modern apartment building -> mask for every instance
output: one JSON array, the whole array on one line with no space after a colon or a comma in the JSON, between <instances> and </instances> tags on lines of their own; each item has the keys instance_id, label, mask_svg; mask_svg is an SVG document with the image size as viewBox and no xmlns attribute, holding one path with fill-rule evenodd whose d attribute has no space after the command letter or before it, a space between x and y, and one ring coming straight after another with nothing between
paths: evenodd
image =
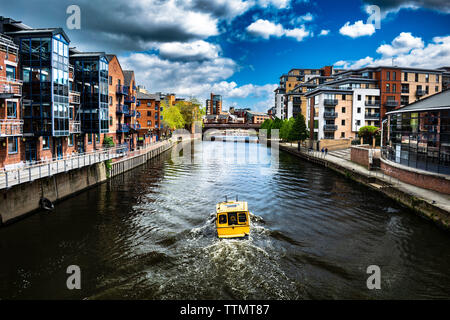
<instances>
[{"instance_id":1,"label":"modern apartment building","mask_svg":"<svg viewBox=\"0 0 450 320\"><path fill-rule=\"evenodd\" d=\"M123 127L118 129L120 132L120 129L124 129L125 138L125 142L129 145L130 149L134 149L137 144L137 135L140 129L140 125L138 121L141 115L136 109L136 99L137 87L135 81L134 70L124 70L124 85L123 89L124 93L124 104L129 112L124 112L124 118Z\"/></svg>"},{"instance_id":2,"label":"modern apartment building","mask_svg":"<svg viewBox=\"0 0 450 320\"><path fill-rule=\"evenodd\" d=\"M80 100L79 117L81 121L82 138L79 142L79 150L83 152L90 151L101 148L105 134L109 132L109 94L108 71L108 61L105 52L81 52L71 49L70 62L74 67L74 90L80 93Z\"/></svg>"},{"instance_id":3,"label":"modern apartment building","mask_svg":"<svg viewBox=\"0 0 450 320\"><path fill-rule=\"evenodd\" d=\"M0 34L0 167L14 167L15 164L24 160L23 155L24 144L21 138L23 135L23 121L21 115L22 81L18 79L19 75L18 63L19 59L19 47L15 44L11 38Z\"/></svg>"},{"instance_id":4,"label":"modern apartment building","mask_svg":"<svg viewBox=\"0 0 450 320\"><path fill-rule=\"evenodd\" d=\"M217 115L222 113L222 96L220 95L215 94L211 93L210 97L211 98L206 100L206 115Z\"/></svg>"},{"instance_id":5,"label":"modern apartment building","mask_svg":"<svg viewBox=\"0 0 450 320\"><path fill-rule=\"evenodd\" d=\"M296 68L290 70L287 74L283 74L280 78L279 87L275 91L275 116L281 119L288 119L292 117L296 117L300 112L306 116L306 100L303 95L304 91L298 88L299 85L309 82L311 79L319 77L327 77L332 75L333 70L332 66L326 66L319 69L304 68L300 69Z\"/></svg>"}]
</instances>

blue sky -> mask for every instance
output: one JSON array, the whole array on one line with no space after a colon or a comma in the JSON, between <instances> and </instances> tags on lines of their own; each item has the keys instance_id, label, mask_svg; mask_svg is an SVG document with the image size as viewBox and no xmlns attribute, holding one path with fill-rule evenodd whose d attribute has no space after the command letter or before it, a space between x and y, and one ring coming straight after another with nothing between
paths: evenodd
<instances>
[{"instance_id":1,"label":"blue sky","mask_svg":"<svg viewBox=\"0 0 450 320\"><path fill-rule=\"evenodd\" d=\"M18 0L12 3L0 0L0 15L12 17L34 27L64 27L72 40L71 45L83 50L100 51L117 54L124 69L135 69L137 81L153 92L174 92L183 97L195 96L203 102L211 91L223 95L225 109L230 106L249 107L259 111L267 111L273 104L273 91L279 81L279 76L295 67L319 68L326 65L350 68L368 65L391 64L393 58L396 65L431 68L450 64L450 2L438 0L351 0L347 1L277 0L109 0L107 7L101 0L54 0L40 1ZM65 10L72 4L79 5L81 12L81 30L68 30L65 25L68 15ZM377 5L381 11L381 25L379 29L368 23L367 5Z\"/></svg>"}]
</instances>

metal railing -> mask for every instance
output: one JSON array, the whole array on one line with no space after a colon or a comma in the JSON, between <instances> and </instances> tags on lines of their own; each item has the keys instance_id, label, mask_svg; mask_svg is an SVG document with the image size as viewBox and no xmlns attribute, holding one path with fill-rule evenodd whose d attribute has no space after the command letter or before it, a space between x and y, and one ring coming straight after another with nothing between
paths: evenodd
<instances>
[{"instance_id":1,"label":"metal railing","mask_svg":"<svg viewBox=\"0 0 450 320\"><path fill-rule=\"evenodd\" d=\"M81 133L81 121L69 120L69 133L72 134Z\"/></svg>"},{"instance_id":2,"label":"metal railing","mask_svg":"<svg viewBox=\"0 0 450 320\"><path fill-rule=\"evenodd\" d=\"M136 98L135 96L131 96L127 95L126 97L125 95L124 102L127 103L132 103L136 102Z\"/></svg>"},{"instance_id":3,"label":"metal railing","mask_svg":"<svg viewBox=\"0 0 450 320\"><path fill-rule=\"evenodd\" d=\"M119 104L117 104L116 107L116 113L119 114L127 114L129 111L129 107L125 105Z\"/></svg>"},{"instance_id":4,"label":"metal railing","mask_svg":"<svg viewBox=\"0 0 450 320\"><path fill-rule=\"evenodd\" d=\"M390 107L394 107L398 106L398 101L394 100L389 100L385 101L384 105Z\"/></svg>"},{"instance_id":5,"label":"metal railing","mask_svg":"<svg viewBox=\"0 0 450 320\"><path fill-rule=\"evenodd\" d=\"M75 91L70 90L69 93L69 103L72 104L80 104L80 93Z\"/></svg>"},{"instance_id":6,"label":"metal railing","mask_svg":"<svg viewBox=\"0 0 450 320\"><path fill-rule=\"evenodd\" d=\"M3 95L21 96L22 94L22 87L23 83L21 80L4 77L0 76L0 96Z\"/></svg>"},{"instance_id":7,"label":"metal railing","mask_svg":"<svg viewBox=\"0 0 450 320\"><path fill-rule=\"evenodd\" d=\"M373 101L369 100L371 101L367 100L369 101L365 101L365 105L368 106L378 106L380 105L380 101L378 100Z\"/></svg>"},{"instance_id":8,"label":"metal railing","mask_svg":"<svg viewBox=\"0 0 450 320\"><path fill-rule=\"evenodd\" d=\"M380 113L365 113L365 118L372 119L379 119L380 117Z\"/></svg>"},{"instance_id":9,"label":"metal railing","mask_svg":"<svg viewBox=\"0 0 450 320\"><path fill-rule=\"evenodd\" d=\"M22 136L23 134L23 120L15 119L4 119L0 120L0 137L17 136Z\"/></svg>"},{"instance_id":10,"label":"metal railing","mask_svg":"<svg viewBox=\"0 0 450 320\"><path fill-rule=\"evenodd\" d=\"M426 94L426 91L422 89L417 89L416 92L416 96L422 96Z\"/></svg>"},{"instance_id":11,"label":"metal railing","mask_svg":"<svg viewBox=\"0 0 450 320\"><path fill-rule=\"evenodd\" d=\"M336 105L338 104L338 100L334 99L324 99L324 105Z\"/></svg>"},{"instance_id":12,"label":"metal railing","mask_svg":"<svg viewBox=\"0 0 450 320\"><path fill-rule=\"evenodd\" d=\"M130 127L129 126L128 124L119 123L118 125L117 123L117 127L116 132L129 132Z\"/></svg>"},{"instance_id":13,"label":"metal railing","mask_svg":"<svg viewBox=\"0 0 450 320\"><path fill-rule=\"evenodd\" d=\"M326 131L336 131L337 129L337 125L331 125L327 124L323 126L325 132Z\"/></svg>"},{"instance_id":14,"label":"metal railing","mask_svg":"<svg viewBox=\"0 0 450 320\"><path fill-rule=\"evenodd\" d=\"M324 112L324 118L336 118L338 117L338 113L334 112Z\"/></svg>"},{"instance_id":15,"label":"metal railing","mask_svg":"<svg viewBox=\"0 0 450 320\"><path fill-rule=\"evenodd\" d=\"M0 173L0 189L8 188L22 183L31 182L35 180L76 169L116 158L127 157L132 157L147 152L157 144L165 144L157 141L134 151L128 151L128 144L120 145L115 147L84 153L77 153L70 155L68 155L60 159L50 159L26 164L22 163L22 166L15 169L5 170Z\"/></svg>"},{"instance_id":16,"label":"metal railing","mask_svg":"<svg viewBox=\"0 0 450 320\"><path fill-rule=\"evenodd\" d=\"M128 87L121 85L117 85L116 88L116 93L121 95L125 95L128 94Z\"/></svg>"}]
</instances>

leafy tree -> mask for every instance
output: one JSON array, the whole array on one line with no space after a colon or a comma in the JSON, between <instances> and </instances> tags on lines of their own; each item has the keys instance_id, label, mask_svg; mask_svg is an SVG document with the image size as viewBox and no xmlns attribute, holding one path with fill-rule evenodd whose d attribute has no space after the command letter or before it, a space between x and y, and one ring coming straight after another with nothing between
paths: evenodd
<instances>
[{"instance_id":1,"label":"leafy tree","mask_svg":"<svg viewBox=\"0 0 450 320\"><path fill-rule=\"evenodd\" d=\"M103 146L106 147L114 147L115 145L113 138L110 136L105 136L103 142Z\"/></svg>"},{"instance_id":2,"label":"leafy tree","mask_svg":"<svg viewBox=\"0 0 450 320\"><path fill-rule=\"evenodd\" d=\"M372 141L373 144L374 139L380 135L380 128L373 126L364 126L359 129L358 135L363 138L364 141Z\"/></svg>"},{"instance_id":3,"label":"leafy tree","mask_svg":"<svg viewBox=\"0 0 450 320\"><path fill-rule=\"evenodd\" d=\"M290 133L295 122L295 118L290 118L289 120L285 119L282 124L280 131L280 137L282 140L293 141L291 140L290 139Z\"/></svg>"},{"instance_id":4,"label":"leafy tree","mask_svg":"<svg viewBox=\"0 0 450 320\"><path fill-rule=\"evenodd\" d=\"M266 119L261 125L260 129L266 129L267 131L267 138L270 138L270 133L273 122L273 120L271 119Z\"/></svg>"},{"instance_id":5,"label":"leafy tree","mask_svg":"<svg viewBox=\"0 0 450 320\"><path fill-rule=\"evenodd\" d=\"M306 127L305 119L303 115L304 114L299 114L295 119L294 123L291 130L289 133L288 141L302 141L306 140L309 136L309 133Z\"/></svg>"},{"instance_id":6,"label":"leafy tree","mask_svg":"<svg viewBox=\"0 0 450 320\"><path fill-rule=\"evenodd\" d=\"M176 104L172 106L168 106L163 102L160 104L163 106L163 110L161 114L163 117L163 123L169 128L173 130L178 129L184 128L185 122L185 121L181 112L179 103Z\"/></svg>"}]
</instances>

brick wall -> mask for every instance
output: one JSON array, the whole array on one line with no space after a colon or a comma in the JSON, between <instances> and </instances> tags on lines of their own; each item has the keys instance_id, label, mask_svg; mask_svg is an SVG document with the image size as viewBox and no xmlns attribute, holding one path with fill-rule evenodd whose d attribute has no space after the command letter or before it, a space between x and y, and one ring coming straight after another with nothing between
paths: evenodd
<instances>
[{"instance_id":1,"label":"brick wall","mask_svg":"<svg viewBox=\"0 0 450 320\"><path fill-rule=\"evenodd\" d=\"M395 166L392 162L382 159L381 162L381 167L384 173L396 178L403 182L423 188L440 192L446 194L450 194L450 177L429 172L423 173L418 170L404 166L398 167L401 165L395 164Z\"/></svg>"},{"instance_id":2,"label":"brick wall","mask_svg":"<svg viewBox=\"0 0 450 320\"><path fill-rule=\"evenodd\" d=\"M352 148L351 146L351 161L359 164L363 166L368 169L370 168L369 159L369 149L365 148L361 146L355 147L357 146L353 146Z\"/></svg>"}]
</instances>

